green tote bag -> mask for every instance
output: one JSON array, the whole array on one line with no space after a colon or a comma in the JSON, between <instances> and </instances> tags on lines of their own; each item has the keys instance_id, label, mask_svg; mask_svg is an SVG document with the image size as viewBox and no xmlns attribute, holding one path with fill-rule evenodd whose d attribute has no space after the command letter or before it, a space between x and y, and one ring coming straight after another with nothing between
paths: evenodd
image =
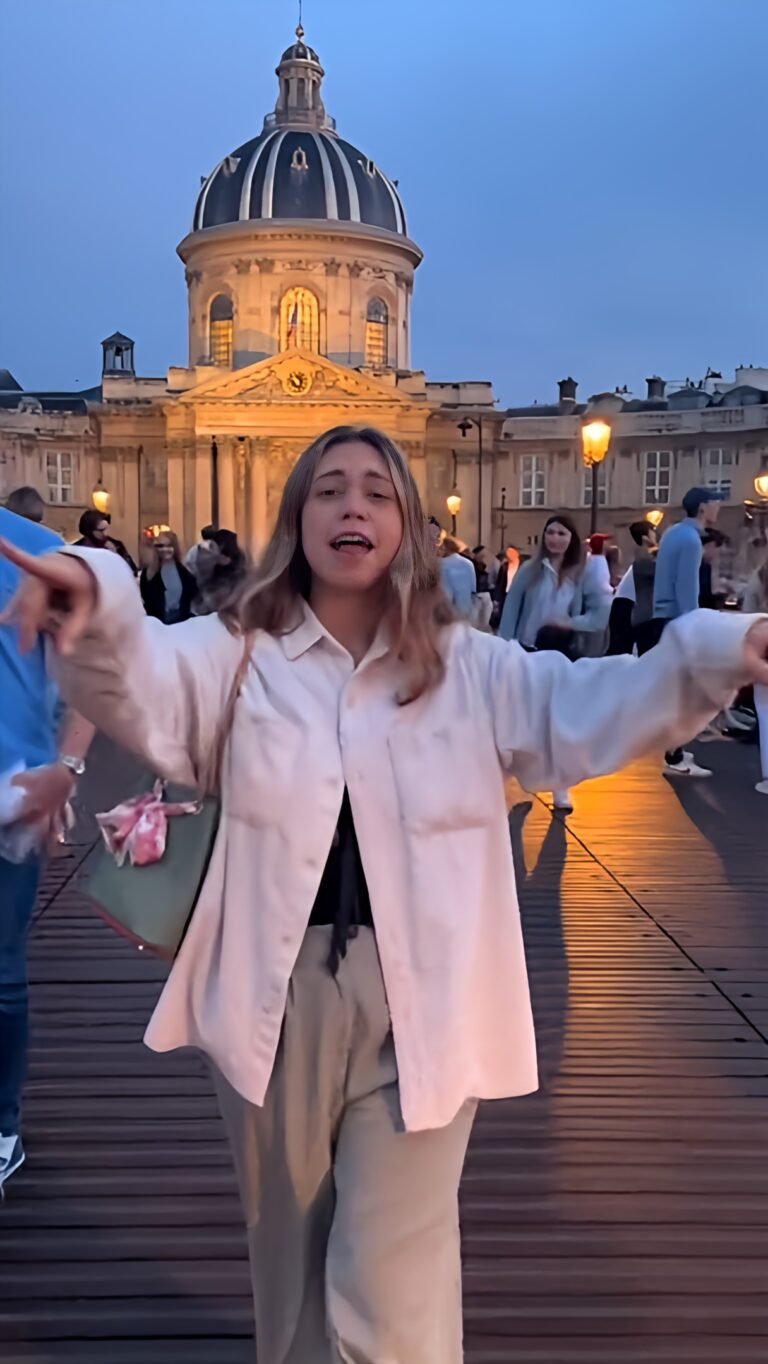
<instances>
[{"instance_id":1,"label":"green tote bag","mask_svg":"<svg viewBox=\"0 0 768 1364\"><path fill-rule=\"evenodd\" d=\"M143 866L133 866L127 858L121 868L104 845L97 855L97 862L88 879L86 892L105 922L140 948L167 959L174 959L185 935L207 873L219 825L220 805L219 792L223 752L231 728L237 697L249 663L253 636L248 635L207 769L201 776L199 793L168 782L164 797L169 801L198 800L198 812L168 819L166 848L160 861Z\"/></svg>"}]
</instances>

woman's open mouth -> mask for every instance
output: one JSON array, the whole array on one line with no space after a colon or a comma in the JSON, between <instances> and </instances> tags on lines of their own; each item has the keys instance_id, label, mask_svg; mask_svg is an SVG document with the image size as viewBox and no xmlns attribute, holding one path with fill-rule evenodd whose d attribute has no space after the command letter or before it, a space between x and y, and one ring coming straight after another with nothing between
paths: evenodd
<instances>
[{"instance_id":1,"label":"woman's open mouth","mask_svg":"<svg viewBox=\"0 0 768 1364\"><path fill-rule=\"evenodd\" d=\"M373 549L372 543L365 535L356 533L346 533L337 537L331 542L331 547L337 552L352 557L362 557Z\"/></svg>"}]
</instances>

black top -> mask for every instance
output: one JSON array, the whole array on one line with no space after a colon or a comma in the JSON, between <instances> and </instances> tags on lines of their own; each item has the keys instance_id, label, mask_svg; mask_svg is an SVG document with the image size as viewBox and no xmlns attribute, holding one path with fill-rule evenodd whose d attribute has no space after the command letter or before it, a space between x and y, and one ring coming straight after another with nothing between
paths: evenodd
<instances>
[{"instance_id":1,"label":"black top","mask_svg":"<svg viewBox=\"0 0 768 1364\"><path fill-rule=\"evenodd\" d=\"M141 573L139 582L140 590L146 614L162 621L166 621L165 592L162 574L159 570L150 578L145 567ZM197 592L197 582L191 572L182 564L178 562L177 567L181 582L182 589L178 620L182 621L190 618L192 603Z\"/></svg>"},{"instance_id":2,"label":"black top","mask_svg":"<svg viewBox=\"0 0 768 1364\"><path fill-rule=\"evenodd\" d=\"M345 787L337 828L309 920L309 926L332 924L333 928L328 964L333 976L337 974L340 959L346 956L348 941L356 936L359 926L374 927L369 895L356 835L348 792Z\"/></svg>"}]
</instances>

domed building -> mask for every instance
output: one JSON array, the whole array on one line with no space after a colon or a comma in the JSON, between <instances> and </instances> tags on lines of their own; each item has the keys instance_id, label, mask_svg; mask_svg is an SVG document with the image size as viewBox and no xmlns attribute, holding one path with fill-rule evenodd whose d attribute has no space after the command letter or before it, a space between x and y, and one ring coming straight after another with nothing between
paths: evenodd
<instances>
[{"instance_id":1,"label":"domed building","mask_svg":"<svg viewBox=\"0 0 768 1364\"><path fill-rule=\"evenodd\" d=\"M177 249L185 268L188 299L189 360L156 379L136 374L133 340L118 331L104 341L101 384L78 394L33 394L0 386L0 434L6 454L3 487L30 482L49 494L51 524L72 535L82 509L108 492L115 533L131 546L148 526L170 525L188 545L211 520L232 529L256 552L268 539L287 474L304 447L322 431L340 422L381 426L404 449L428 509L445 520L447 495L457 481L463 485L467 540L491 517L491 476L477 480L473 469L480 444L488 461L504 417L494 412L490 384L428 384L423 373L410 368L410 303L421 250L410 236L398 187L370 157L340 135L322 99L323 66L300 26L277 66L277 102L259 132L222 157L200 184L190 230Z\"/></svg>"},{"instance_id":2,"label":"domed building","mask_svg":"<svg viewBox=\"0 0 768 1364\"><path fill-rule=\"evenodd\" d=\"M409 368L408 314L414 271L423 254L408 237L404 210L396 187L371 159L337 134L334 120L326 114L321 95L323 69L316 53L303 42L303 29L297 28L297 41L284 52L276 71L279 87L275 112L266 116L262 132L224 157L204 181L195 208L192 231L179 246L189 289L190 365L209 363L235 370L293 347L322 354L334 363L377 370Z\"/></svg>"}]
</instances>

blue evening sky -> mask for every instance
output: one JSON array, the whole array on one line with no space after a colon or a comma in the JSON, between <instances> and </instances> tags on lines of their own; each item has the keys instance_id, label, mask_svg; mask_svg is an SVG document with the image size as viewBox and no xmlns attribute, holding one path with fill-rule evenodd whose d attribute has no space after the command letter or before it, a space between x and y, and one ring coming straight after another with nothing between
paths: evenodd
<instances>
[{"instance_id":1,"label":"blue evening sky","mask_svg":"<svg viewBox=\"0 0 768 1364\"><path fill-rule=\"evenodd\" d=\"M433 379L490 378L503 404L552 399L557 379L572 372L583 395L626 383L637 392L652 371L674 380L744 363L768 364L766 317L768 193L763 151L768 123L768 2L762 0L340 0L305 0L304 27L326 68L323 96L341 132L399 181L412 235L426 253L416 278L411 361ZM276 96L275 65L297 22L292 0L4 0L0 64L0 359L27 388L81 387L99 381L101 337L118 328L136 338L139 372L156 375L186 359L185 283L174 248L188 229L200 179L227 152L258 131Z\"/></svg>"}]
</instances>

